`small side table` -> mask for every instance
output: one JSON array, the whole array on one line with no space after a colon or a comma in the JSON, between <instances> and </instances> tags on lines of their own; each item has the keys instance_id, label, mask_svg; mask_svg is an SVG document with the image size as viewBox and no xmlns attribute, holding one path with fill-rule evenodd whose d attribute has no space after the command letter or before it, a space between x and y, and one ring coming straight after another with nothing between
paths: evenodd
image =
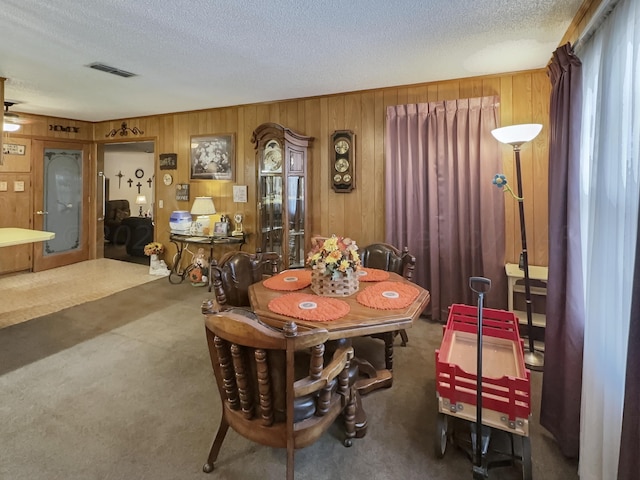
<instances>
[{"instance_id":1,"label":"small side table","mask_svg":"<svg viewBox=\"0 0 640 480\"><path fill-rule=\"evenodd\" d=\"M524 271L519 268L518 264L506 263L505 268L508 281L508 310L514 312L518 317L521 324L527 324L527 315L525 311L514 310L514 293L525 293L525 285L516 283L524 278ZM548 267L529 265L529 278L544 284L544 286L530 286L531 295L547 296ZM544 328L546 325L546 314L532 312L532 322L534 326Z\"/></svg>"},{"instance_id":2,"label":"small side table","mask_svg":"<svg viewBox=\"0 0 640 480\"><path fill-rule=\"evenodd\" d=\"M182 283L190 271L188 267L181 271L180 265L182 260L183 253L188 245L196 245L205 248L209 248L209 261L213 260L213 251L215 246L226 245L237 245L240 251L245 242L246 234L239 236L202 236L170 233L170 241L176 245L177 251L173 261L170 274L168 278L170 283L175 284ZM209 293L212 287L211 277L209 274Z\"/></svg>"}]
</instances>

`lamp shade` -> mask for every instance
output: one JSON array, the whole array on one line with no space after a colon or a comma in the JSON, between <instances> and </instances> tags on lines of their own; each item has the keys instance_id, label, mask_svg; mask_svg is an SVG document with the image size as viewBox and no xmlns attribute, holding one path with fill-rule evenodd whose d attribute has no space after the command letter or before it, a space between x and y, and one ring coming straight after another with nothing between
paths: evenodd
<instances>
[{"instance_id":1,"label":"lamp shade","mask_svg":"<svg viewBox=\"0 0 640 480\"><path fill-rule=\"evenodd\" d=\"M137 195L135 202L138 205L145 205L147 204L147 200L145 195Z\"/></svg>"},{"instance_id":2,"label":"lamp shade","mask_svg":"<svg viewBox=\"0 0 640 480\"><path fill-rule=\"evenodd\" d=\"M542 128L542 124L521 124L517 125L513 125L495 129L491 131L492 135L500 142L514 146L519 146L534 139L540 132Z\"/></svg>"},{"instance_id":3,"label":"lamp shade","mask_svg":"<svg viewBox=\"0 0 640 480\"><path fill-rule=\"evenodd\" d=\"M3 131L12 132L16 131L20 129L20 124L10 123L3 122Z\"/></svg>"},{"instance_id":4,"label":"lamp shade","mask_svg":"<svg viewBox=\"0 0 640 480\"><path fill-rule=\"evenodd\" d=\"M216 210L213 202L212 197L196 197L193 203L190 213L193 215L212 215L216 213Z\"/></svg>"}]
</instances>

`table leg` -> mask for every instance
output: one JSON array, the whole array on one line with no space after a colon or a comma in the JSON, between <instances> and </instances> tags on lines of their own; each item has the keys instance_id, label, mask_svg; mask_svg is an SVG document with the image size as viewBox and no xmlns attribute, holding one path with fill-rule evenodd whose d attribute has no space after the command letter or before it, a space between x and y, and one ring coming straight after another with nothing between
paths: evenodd
<instances>
[{"instance_id":1,"label":"table leg","mask_svg":"<svg viewBox=\"0 0 640 480\"><path fill-rule=\"evenodd\" d=\"M356 389L356 401L355 424L355 438L363 438L366 434L368 425L367 420L366 413L363 408L360 393Z\"/></svg>"},{"instance_id":2,"label":"table leg","mask_svg":"<svg viewBox=\"0 0 640 480\"><path fill-rule=\"evenodd\" d=\"M183 282L185 277L184 272L180 273L179 270L181 262L181 258L183 253L183 247L181 243L179 244L173 241L172 242L177 246L177 251L172 268L168 277L170 283L174 284L178 284ZM174 278L178 276L178 279Z\"/></svg>"}]
</instances>

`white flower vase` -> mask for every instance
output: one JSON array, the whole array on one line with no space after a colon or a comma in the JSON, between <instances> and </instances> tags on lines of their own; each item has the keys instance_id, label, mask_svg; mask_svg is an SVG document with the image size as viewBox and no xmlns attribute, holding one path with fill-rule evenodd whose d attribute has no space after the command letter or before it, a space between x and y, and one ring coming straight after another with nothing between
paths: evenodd
<instances>
[{"instance_id":1,"label":"white flower vase","mask_svg":"<svg viewBox=\"0 0 640 480\"><path fill-rule=\"evenodd\" d=\"M166 264L163 260L159 260L158 256L159 255L155 254L150 255L150 260L149 273L150 275L165 276L169 275L170 272Z\"/></svg>"}]
</instances>

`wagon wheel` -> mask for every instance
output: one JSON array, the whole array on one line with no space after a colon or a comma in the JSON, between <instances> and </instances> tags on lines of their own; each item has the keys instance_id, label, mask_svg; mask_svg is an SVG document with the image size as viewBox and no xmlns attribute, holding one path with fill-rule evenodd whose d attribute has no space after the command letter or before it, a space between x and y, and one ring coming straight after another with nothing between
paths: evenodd
<instances>
[{"instance_id":1,"label":"wagon wheel","mask_svg":"<svg viewBox=\"0 0 640 480\"><path fill-rule=\"evenodd\" d=\"M436 427L436 431L434 441L434 449L436 458L441 459L444 457L446 450L448 437L447 436L448 419L447 418L448 416L442 413L438 412L437 415Z\"/></svg>"},{"instance_id":2,"label":"wagon wheel","mask_svg":"<svg viewBox=\"0 0 640 480\"><path fill-rule=\"evenodd\" d=\"M532 471L531 450L531 446L529 437L522 436L522 464L523 480L533 480Z\"/></svg>"}]
</instances>

